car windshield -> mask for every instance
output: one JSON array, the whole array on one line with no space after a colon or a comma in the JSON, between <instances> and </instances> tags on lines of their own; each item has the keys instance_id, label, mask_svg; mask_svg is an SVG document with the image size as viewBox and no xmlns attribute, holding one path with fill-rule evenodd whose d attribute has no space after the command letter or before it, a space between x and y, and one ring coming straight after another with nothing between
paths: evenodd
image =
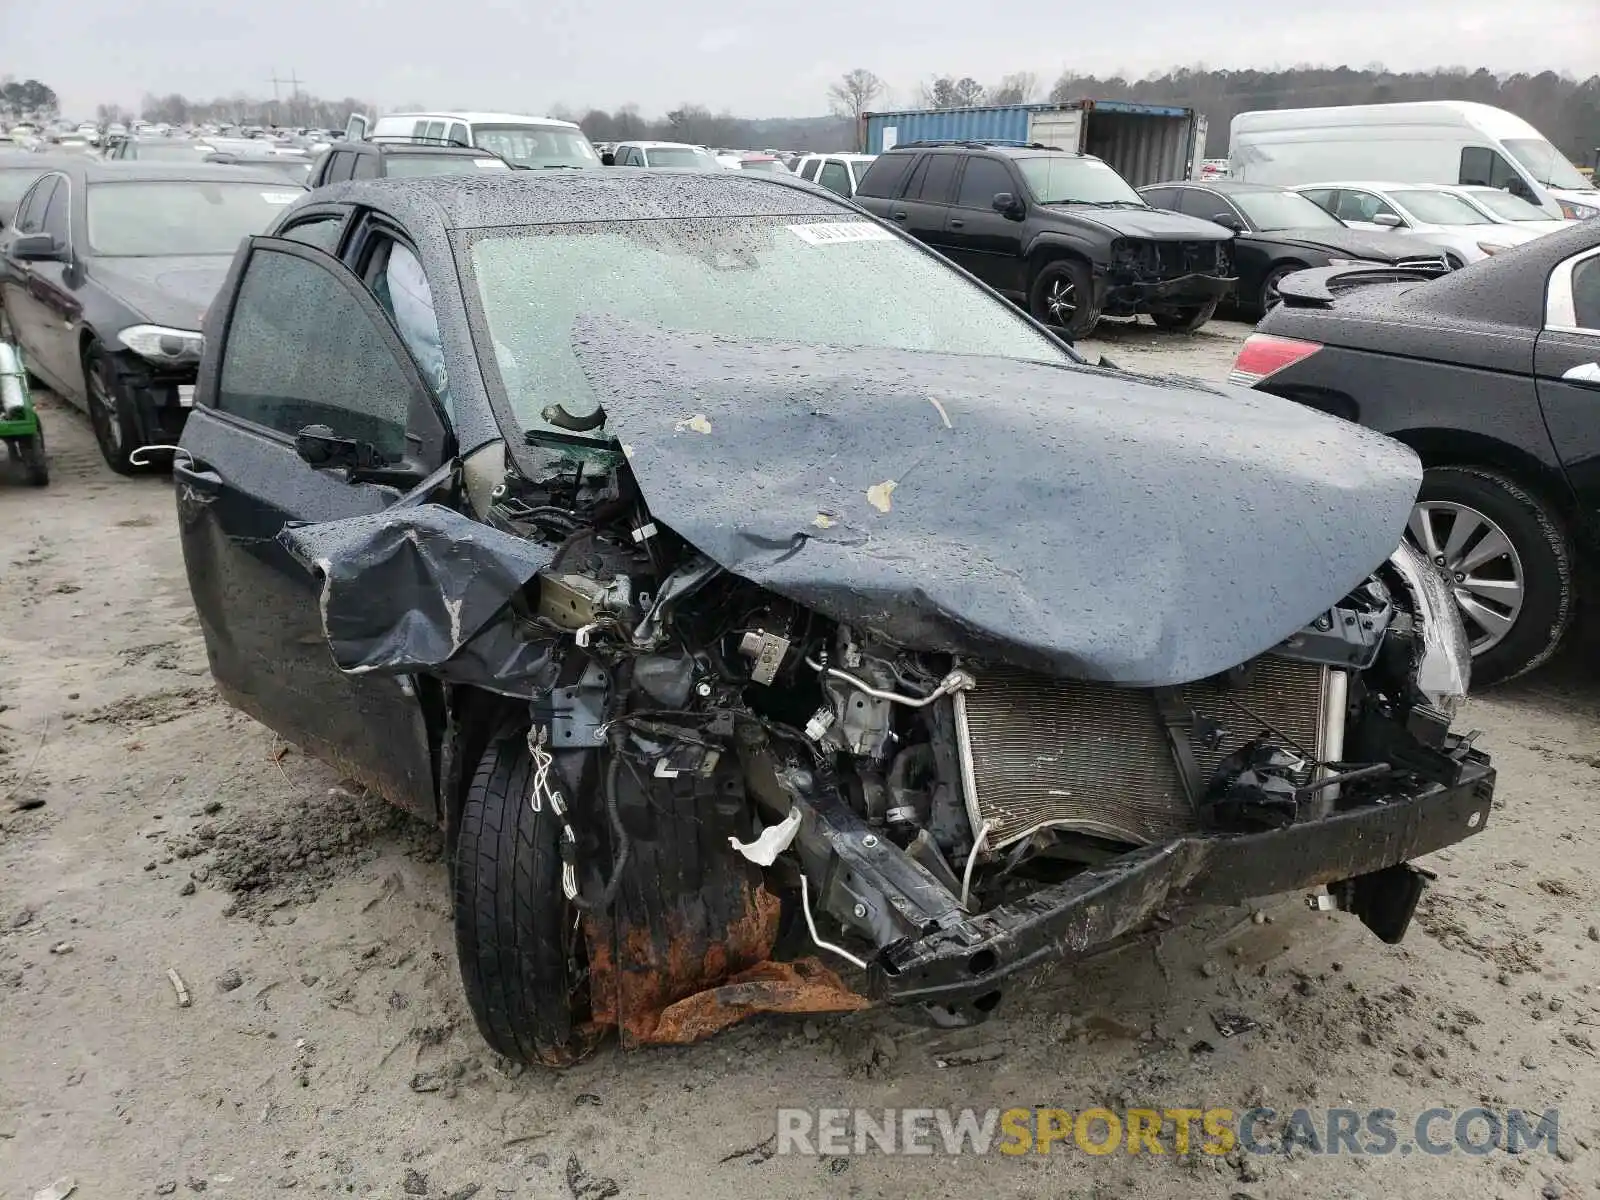
<instances>
[{"instance_id":1,"label":"car windshield","mask_svg":"<svg viewBox=\"0 0 1600 1200\"><path fill-rule=\"evenodd\" d=\"M1498 189L1474 190L1470 193L1472 200L1503 220L1514 222L1546 222L1552 219L1548 213L1520 198Z\"/></svg>"},{"instance_id":2,"label":"car windshield","mask_svg":"<svg viewBox=\"0 0 1600 1200\"><path fill-rule=\"evenodd\" d=\"M0 207L13 208L18 204L29 187L43 172L43 168L9 168L0 170Z\"/></svg>"},{"instance_id":3,"label":"car windshield","mask_svg":"<svg viewBox=\"0 0 1600 1200\"><path fill-rule=\"evenodd\" d=\"M509 165L497 158L459 155L392 154L387 157L386 167L387 175L392 178L412 178L509 170Z\"/></svg>"},{"instance_id":4,"label":"car windshield","mask_svg":"<svg viewBox=\"0 0 1600 1200\"><path fill-rule=\"evenodd\" d=\"M469 292L475 292L490 337L480 340L481 353L495 360L515 419L524 431L549 432L541 413L556 403L575 416L594 412L598 405L573 350L573 326L580 317L605 314L677 331L792 344L934 351L1062 363L1071 360L1063 350L1006 304L874 222L859 218L740 217L611 222L483 230L473 234L460 254Z\"/></svg>"},{"instance_id":5,"label":"car windshield","mask_svg":"<svg viewBox=\"0 0 1600 1200\"><path fill-rule=\"evenodd\" d=\"M1448 226L1480 225L1493 223L1491 219L1457 196L1446 192L1419 190L1405 190L1394 195L1393 199L1417 220L1425 223Z\"/></svg>"},{"instance_id":6,"label":"car windshield","mask_svg":"<svg viewBox=\"0 0 1600 1200\"><path fill-rule=\"evenodd\" d=\"M473 127L473 143L499 156L514 166L536 169L570 167L582 168L597 167L601 164L590 143L581 131L555 126L478 124Z\"/></svg>"},{"instance_id":7,"label":"car windshield","mask_svg":"<svg viewBox=\"0 0 1600 1200\"><path fill-rule=\"evenodd\" d=\"M756 171L783 174L789 173L785 167L775 159L745 159L740 162L741 169L748 171Z\"/></svg>"},{"instance_id":8,"label":"car windshield","mask_svg":"<svg viewBox=\"0 0 1600 1200\"><path fill-rule=\"evenodd\" d=\"M1227 193L1228 197L1248 218L1255 227L1262 231L1343 226L1343 222L1304 196L1293 192L1259 192Z\"/></svg>"},{"instance_id":9,"label":"car windshield","mask_svg":"<svg viewBox=\"0 0 1600 1200\"><path fill-rule=\"evenodd\" d=\"M285 207L305 193L298 186L248 182L179 181L93 182L86 192L87 231L90 250L101 257L142 257L233 254L242 238L263 232Z\"/></svg>"},{"instance_id":10,"label":"car windshield","mask_svg":"<svg viewBox=\"0 0 1600 1200\"><path fill-rule=\"evenodd\" d=\"M1549 142L1541 138L1528 139L1507 139L1503 144L1515 159L1541 184L1551 187L1576 190L1594 190L1594 184L1588 180Z\"/></svg>"},{"instance_id":11,"label":"car windshield","mask_svg":"<svg viewBox=\"0 0 1600 1200\"><path fill-rule=\"evenodd\" d=\"M705 170L721 170L720 166L710 154L693 147L646 147L645 152L647 164L652 167L662 167L685 168Z\"/></svg>"},{"instance_id":12,"label":"car windshield","mask_svg":"<svg viewBox=\"0 0 1600 1200\"><path fill-rule=\"evenodd\" d=\"M1128 204L1146 207L1145 203L1124 179L1099 159L1064 155L1041 155L1015 159L1035 202L1042 204Z\"/></svg>"}]
</instances>

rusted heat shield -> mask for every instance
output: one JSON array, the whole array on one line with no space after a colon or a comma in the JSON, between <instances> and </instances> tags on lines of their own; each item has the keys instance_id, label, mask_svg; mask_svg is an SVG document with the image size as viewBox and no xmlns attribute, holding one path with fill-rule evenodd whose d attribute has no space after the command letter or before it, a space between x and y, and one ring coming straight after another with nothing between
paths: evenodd
<instances>
[{"instance_id":1,"label":"rusted heat shield","mask_svg":"<svg viewBox=\"0 0 1600 1200\"><path fill-rule=\"evenodd\" d=\"M776 897L734 865L700 890L665 898L666 880L651 880L658 901L666 900L666 908L640 913L636 876L623 887L632 905L617 904L627 925L588 918L583 925L589 952L592 1021L598 1025L615 1025L625 1050L651 1044L685 1044L699 1041L756 1013L828 1013L853 1011L870 1006L870 1000L848 989L835 973L814 959L778 963L769 958L777 934L780 905Z\"/></svg>"}]
</instances>

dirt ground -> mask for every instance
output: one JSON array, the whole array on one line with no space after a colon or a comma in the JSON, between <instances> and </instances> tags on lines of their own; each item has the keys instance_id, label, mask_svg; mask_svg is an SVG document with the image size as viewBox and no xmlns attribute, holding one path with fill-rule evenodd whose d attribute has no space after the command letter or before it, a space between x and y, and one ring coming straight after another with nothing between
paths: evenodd
<instances>
[{"instance_id":1,"label":"dirt ground","mask_svg":"<svg viewBox=\"0 0 1600 1200\"><path fill-rule=\"evenodd\" d=\"M1012 993L988 1026L940 1033L875 1010L840 1019L763 1018L695 1047L624 1054L610 1047L568 1073L508 1070L478 1039L457 981L439 840L216 701L182 570L169 480L113 477L77 413L46 400L56 480L44 493L0 483L0 1197L25 1199L69 1176L79 1197L351 1195L507 1198L936 1197L1571 1197L1600 1195L1600 947L1594 866L1600 846L1600 686L1572 660L1471 702L1466 714L1501 771L1495 813L1485 833L1426 862L1439 875L1405 944L1389 948L1344 914L1312 914L1296 896L1221 914ZM1428 1107L1560 1110L1559 1152L1443 1156L1086 1154L1063 1144L1047 1157L772 1156L777 1108L812 1106L1094 1107L1390 1107L1407 1120ZM1244 327L1220 323L1191 338L1113 327L1086 347L1131 368L1223 378ZM1223 1038L1216 1017L1250 1017L1259 1027Z\"/></svg>"}]
</instances>

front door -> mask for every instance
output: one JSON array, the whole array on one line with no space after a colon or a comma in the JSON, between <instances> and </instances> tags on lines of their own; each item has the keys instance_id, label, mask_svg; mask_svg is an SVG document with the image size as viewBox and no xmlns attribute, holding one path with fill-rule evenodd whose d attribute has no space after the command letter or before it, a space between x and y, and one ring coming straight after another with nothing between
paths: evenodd
<instances>
[{"instance_id":1,"label":"front door","mask_svg":"<svg viewBox=\"0 0 1600 1200\"><path fill-rule=\"evenodd\" d=\"M83 241L81 231L74 231L69 217L72 191L70 180L62 175L47 203L43 219L43 229L64 252L62 261L35 262L30 282L31 297L38 306L35 354L46 375L57 380L87 404L87 392L83 385L78 336L83 310L80 291L85 281L83 264L73 245L73 232Z\"/></svg>"},{"instance_id":2,"label":"front door","mask_svg":"<svg viewBox=\"0 0 1600 1200\"><path fill-rule=\"evenodd\" d=\"M391 461L404 460L430 469L444 461L445 425L394 329L360 281L336 260L305 244L258 236L242 249L205 329L208 342L221 345L221 354L207 357L174 469L183 553L215 680L224 697L285 737L428 820L438 820L435 772L417 690L407 677L343 675L334 664L321 623L317 581L275 540L286 522L321 522L383 511L401 497L395 488L348 480L343 470L314 470L296 454L295 433L312 424L326 425L337 435L369 443Z\"/></svg>"},{"instance_id":3,"label":"front door","mask_svg":"<svg viewBox=\"0 0 1600 1200\"><path fill-rule=\"evenodd\" d=\"M994 196L1006 192L1019 199L1026 195L1004 160L971 154L966 159L954 205L950 208L944 238L949 258L997 290L1019 293L1025 289L1022 239L1024 224L993 209Z\"/></svg>"},{"instance_id":4,"label":"front door","mask_svg":"<svg viewBox=\"0 0 1600 1200\"><path fill-rule=\"evenodd\" d=\"M1552 270L1546 300L1546 320L1535 350L1535 374L1540 402L1551 438L1580 502L1591 520L1600 520L1600 249L1587 249Z\"/></svg>"}]
</instances>

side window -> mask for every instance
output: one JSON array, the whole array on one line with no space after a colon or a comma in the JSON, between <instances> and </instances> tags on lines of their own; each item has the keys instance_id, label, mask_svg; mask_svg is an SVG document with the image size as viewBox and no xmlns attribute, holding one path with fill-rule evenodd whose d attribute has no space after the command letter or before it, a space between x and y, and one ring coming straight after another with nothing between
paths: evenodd
<instances>
[{"instance_id":1,"label":"side window","mask_svg":"<svg viewBox=\"0 0 1600 1200\"><path fill-rule=\"evenodd\" d=\"M354 155L352 179L371 179L380 177L380 153L358 153Z\"/></svg>"},{"instance_id":2,"label":"side window","mask_svg":"<svg viewBox=\"0 0 1600 1200\"><path fill-rule=\"evenodd\" d=\"M1591 256L1574 267L1571 278L1576 326L1600 333L1600 256Z\"/></svg>"},{"instance_id":3,"label":"side window","mask_svg":"<svg viewBox=\"0 0 1600 1200\"><path fill-rule=\"evenodd\" d=\"M58 182L44 212L43 221L43 230L51 235L59 246L65 247L70 245L70 183L62 177Z\"/></svg>"},{"instance_id":4,"label":"side window","mask_svg":"<svg viewBox=\"0 0 1600 1200\"><path fill-rule=\"evenodd\" d=\"M290 437L309 424L325 424L341 436L369 442L388 458L398 460L406 450L406 425L414 385L383 332L329 267L270 249L258 249L249 262L228 327L221 366L217 408Z\"/></svg>"},{"instance_id":5,"label":"side window","mask_svg":"<svg viewBox=\"0 0 1600 1200\"><path fill-rule=\"evenodd\" d=\"M1331 214L1337 215L1336 193L1331 189L1317 189L1300 193Z\"/></svg>"},{"instance_id":6,"label":"side window","mask_svg":"<svg viewBox=\"0 0 1600 1200\"><path fill-rule=\"evenodd\" d=\"M467 146L471 144L469 134L465 124L455 123L450 126L448 137L452 144Z\"/></svg>"},{"instance_id":7,"label":"side window","mask_svg":"<svg viewBox=\"0 0 1600 1200\"><path fill-rule=\"evenodd\" d=\"M1342 189L1337 192L1338 197L1335 215L1347 221L1371 222L1376 215L1387 213L1398 218L1399 214L1389 205L1376 195L1361 191Z\"/></svg>"},{"instance_id":8,"label":"side window","mask_svg":"<svg viewBox=\"0 0 1600 1200\"><path fill-rule=\"evenodd\" d=\"M1003 192L1015 193L1017 189L1008 170L1003 163L995 159L981 156L971 156L967 160L956 204L962 207L991 210L994 195Z\"/></svg>"},{"instance_id":9,"label":"side window","mask_svg":"<svg viewBox=\"0 0 1600 1200\"><path fill-rule=\"evenodd\" d=\"M864 196L891 198L899 195L900 188L914 157L906 154L882 154L874 160L861 181L857 194Z\"/></svg>"},{"instance_id":10,"label":"side window","mask_svg":"<svg viewBox=\"0 0 1600 1200\"><path fill-rule=\"evenodd\" d=\"M951 202L956 172L961 160L960 156L947 153L930 155L917 196L922 202L936 204L947 204Z\"/></svg>"},{"instance_id":11,"label":"side window","mask_svg":"<svg viewBox=\"0 0 1600 1200\"><path fill-rule=\"evenodd\" d=\"M849 176L844 164L836 161L828 161L821 168L817 178L818 183L844 197L849 198L851 194Z\"/></svg>"},{"instance_id":12,"label":"side window","mask_svg":"<svg viewBox=\"0 0 1600 1200\"><path fill-rule=\"evenodd\" d=\"M370 289L394 322L397 331L426 383L445 409L449 411L448 381L443 358L442 340L430 287L423 268L411 249L398 241L384 239L372 253L365 274Z\"/></svg>"},{"instance_id":13,"label":"side window","mask_svg":"<svg viewBox=\"0 0 1600 1200\"><path fill-rule=\"evenodd\" d=\"M44 214L49 200L59 181L59 176L50 175L37 181L24 199L15 216L14 227L17 233L36 233L42 231Z\"/></svg>"},{"instance_id":14,"label":"side window","mask_svg":"<svg viewBox=\"0 0 1600 1200\"><path fill-rule=\"evenodd\" d=\"M431 142L443 141L445 135L446 123L442 121L436 121L427 123L425 137Z\"/></svg>"},{"instance_id":15,"label":"side window","mask_svg":"<svg viewBox=\"0 0 1600 1200\"><path fill-rule=\"evenodd\" d=\"M1173 188L1151 188L1143 190L1140 194L1147 204L1154 208L1177 212L1176 202L1178 190Z\"/></svg>"},{"instance_id":16,"label":"side window","mask_svg":"<svg viewBox=\"0 0 1600 1200\"><path fill-rule=\"evenodd\" d=\"M333 256L337 253L343 219L343 215L323 215L299 223L276 235L282 238L313 246Z\"/></svg>"},{"instance_id":17,"label":"side window","mask_svg":"<svg viewBox=\"0 0 1600 1200\"><path fill-rule=\"evenodd\" d=\"M354 163L355 153L348 151L336 151L331 154L328 166L323 182L329 184L349 180Z\"/></svg>"},{"instance_id":18,"label":"side window","mask_svg":"<svg viewBox=\"0 0 1600 1200\"><path fill-rule=\"evenodd\" d=\"M1462 150L1460 160L1459 183L1465 185L1474 184L1508 189L1515 183L1520 182L1520 177L1510 163L1496 151L1481 147L1467 147Z\"/></svg>"},{"instance_id":19,"label":"side window","mask_svg":"<svg viewBox=\"0 0 1600 1200\"><path fill-rule=\"evenodd\" d=\"M808 158L802 165L800 172L802 178L808 181L815 181L819 171L821 160L816 158Z\"/></svg>"},{"instance_id":20,"label":"side window","mask_svg":"<svg viewBox=\"0 0 1600 1200\"><path fill-rule=\"evenodd\" d=\"M424 121L417 121L414 126L412 133L413 139L419 140L424 138L427 134L428 123Z\"/></svg>"}]
</instances>

